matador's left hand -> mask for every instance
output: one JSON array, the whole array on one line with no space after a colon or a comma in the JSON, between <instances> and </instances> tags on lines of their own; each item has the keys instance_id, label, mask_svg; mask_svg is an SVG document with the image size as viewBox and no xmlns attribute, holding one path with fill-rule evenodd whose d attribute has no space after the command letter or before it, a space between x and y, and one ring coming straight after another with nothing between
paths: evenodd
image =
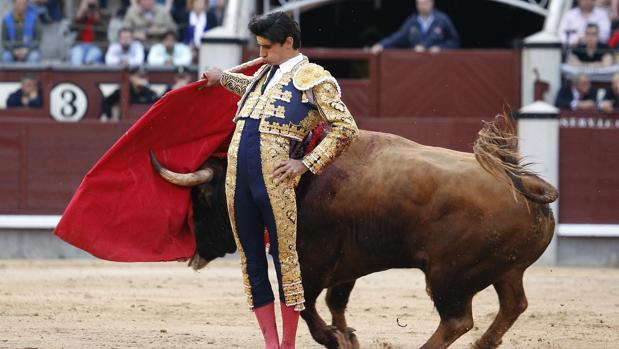
<instances>
[{"instance_id":1,"label":"matador's left hand","mask_svg":"<svg viewBox=\"0 0 619 349\"><path fill-rule=\"evenodd\" d=\"M276 185L283 181L287 178L292 178L304 174L308 169L304 163L300 160L290 159L289 160L278 163L275 168L271 176L271 177Z\"/></svg>"}]
</instances>

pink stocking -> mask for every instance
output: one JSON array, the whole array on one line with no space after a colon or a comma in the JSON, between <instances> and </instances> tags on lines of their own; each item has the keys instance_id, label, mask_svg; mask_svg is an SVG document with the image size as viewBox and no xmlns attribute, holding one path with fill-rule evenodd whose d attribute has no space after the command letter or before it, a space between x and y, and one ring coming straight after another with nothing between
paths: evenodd
<instances>
[{"instance_id":1,"label":"pink stocking","mask_svg":"<svg viewBox=\"0 0 619 349\"><path fill-rule=\"evenodd\" d=\"M280 348L285 349L295 349L295 341L298 323L299 317L299 312L294 310L294 306L289 307L285 305L282 301L280 304L282 316L283 331L282 342Z\"/></svg>"},{"instance_id":2,"label":"pink stocking","mask_svg":"<svg viewBox=\"0 0 619 349\"><path fill-rule=\"evenodd\" d=\"M265 344L265 349L279 349L279 341L275 317L274 308L274 303L269 303L269 304L262 306L258 308L254 309L254 312L264 338Z\"/></svg>"}]
</instances>

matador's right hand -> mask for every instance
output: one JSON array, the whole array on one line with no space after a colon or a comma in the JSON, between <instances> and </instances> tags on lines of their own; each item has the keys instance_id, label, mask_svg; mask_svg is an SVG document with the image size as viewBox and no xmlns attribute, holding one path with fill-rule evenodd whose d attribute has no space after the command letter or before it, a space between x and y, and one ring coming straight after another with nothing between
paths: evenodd
<instances>
[{"instance_id":1,"label":"matador's right hand","mask_svg":"<svg viewBox=\"0 0 619 349\"><path fill-rule=\"evenodd\" d=\"M222 70L217 68L209 68L207 71L202 74L201 79L206 79L207 81L206 87L217 86L220 82L220 78L222 73Z\"/></svg>"}]
</instances>

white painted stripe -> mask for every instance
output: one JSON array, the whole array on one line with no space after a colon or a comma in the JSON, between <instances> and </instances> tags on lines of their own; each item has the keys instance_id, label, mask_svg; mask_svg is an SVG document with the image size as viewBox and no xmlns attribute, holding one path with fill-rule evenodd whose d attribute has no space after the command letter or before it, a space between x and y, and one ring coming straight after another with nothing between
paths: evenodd
<instances>
[{"instance_id":1,"label":"white painted stripe","mask_svg":"<svg viewBox=\"0 0 619 349\"><path fill-rule=\"evenodd\" d=\"M60 220L61 215L0 215L0 229L5 229L9 228L18 229L54 229ZM558 229L558 236L571 237L619 237L619 224L559 224Z\"/></svg>"},{"instance_id":2,"label":"white painted stripe","mask_svg":"<svg viewBox=\"0 0 619 349\"><path fill-rule=\"evenodd\" d=\"M59 215L0 215L0 228L25 229L54 229L60 220L61 216Z\"/></svg>"},{"instance_id":3,"label":"white painted stripe","mask_svg":"<svg viewBox=\"0 0 619 349\"><path fill-rule=\"evenodd\" d=\"M558 236L567 237L619 237L619 224L559 224L558 229Z\"/></svg>"}]
</instances>

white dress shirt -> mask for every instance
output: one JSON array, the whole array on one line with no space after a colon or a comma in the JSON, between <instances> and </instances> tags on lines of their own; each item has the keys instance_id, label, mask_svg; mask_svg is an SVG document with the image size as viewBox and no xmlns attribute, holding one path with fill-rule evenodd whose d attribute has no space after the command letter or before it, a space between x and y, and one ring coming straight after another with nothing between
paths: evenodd
<instances>
[{"instance_id":1,"label":"white dress shirt","mask_svg":"<svg viewBox=\"0 0 619 349\"><path fill-rule=\"evenodd\" d=\"M299 63L304 59L304 55L298 53L298 55L280 64L278 69L267 85L265 92L274 86L278 82L279 82L284 74L289 72Z\"/></svg>"}]
</instances>

